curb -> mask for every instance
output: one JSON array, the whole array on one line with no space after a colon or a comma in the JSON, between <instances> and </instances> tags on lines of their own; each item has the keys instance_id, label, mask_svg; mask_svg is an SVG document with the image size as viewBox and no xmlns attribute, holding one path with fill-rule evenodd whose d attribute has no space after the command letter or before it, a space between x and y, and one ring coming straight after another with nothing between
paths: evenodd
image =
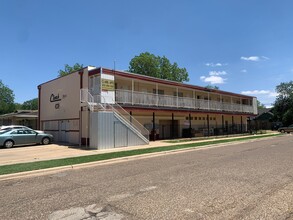
<instances>
[{"instance_id":1,"label":"curb","mask_svg":"<svg viewBox=\"0 0 293 220\"><path fill-rule=\"evenodd\" d=\"M143 159L161 156L168 154L185 153L183 152L202 150L206 150L212 148L227 146L244 143L254 142L273 138L276 136L271 137L265 137L260 139L256 139L240 141L229 142L227 143L213 144L195 147L165 151L150 153L143 154L123 157L104 160L78 164L72 165L42 169L15 173L9 174L0 175L0 181L2 181L23 178L27 178L37 176L41 176L45 175L54 174L58 172L71 170L76 169L74 170L85 168L89 168L94 166L98 166L123 162L128 161ZM171 145L167 145L166 147Z\"/></svg>"}]
</instances>

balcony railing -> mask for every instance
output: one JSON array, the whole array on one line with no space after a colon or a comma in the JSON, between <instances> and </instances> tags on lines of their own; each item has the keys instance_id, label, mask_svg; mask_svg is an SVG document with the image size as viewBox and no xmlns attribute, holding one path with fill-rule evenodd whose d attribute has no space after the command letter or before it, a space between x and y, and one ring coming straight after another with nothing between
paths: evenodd
<instances>
[{"instance_id":1,"label":"balcony railing","mask_svg":"<svg viewBox=\"0 0 293 220\"><path fill-rule=\"evenodd\" d=\"M186 97L181 97L166 95L162 95L149 93L125 90L116 90L116 102L122 104L140 105L147 106L170 107L180 108L195 109L203 110L226 111L247 113L253 113L253 106L249 105L240 104L224 102L217 101L211 100L197 99Z\"/></svg>"}]
</instances>

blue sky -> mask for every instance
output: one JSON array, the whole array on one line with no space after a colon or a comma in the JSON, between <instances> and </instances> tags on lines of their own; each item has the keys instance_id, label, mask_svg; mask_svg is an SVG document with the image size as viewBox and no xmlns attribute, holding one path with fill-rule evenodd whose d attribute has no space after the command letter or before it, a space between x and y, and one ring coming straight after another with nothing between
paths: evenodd
<instances>
[{"instance_id":1,"label":"blue sky","mask_svg":"<svg viewBox=\"0 0 293 220\"><path fill-rule=\"evenodd\" d=\"M218 86L223 90L255 96L264 104L268 106L273 103L276 95L275 88L279 83L293 80L293 15L292 11L293 1L259 0L152 0L145 1L129 0L120 1L115 0L0 0L0 25L1 29L0 42L0 80L15 92L15 102L22 102L37 97L37 85L57 77L59 69L63 69L65 64L72 65L77 62L83 64L113 68L115 59L116 69L123 70L128 69L129 62L134 56L147 51L156 55L165 56L172 62L177 62L180 67L185 67L189 73L189 84L204 86L210 84Z\"/></svg>"}]
</instances>

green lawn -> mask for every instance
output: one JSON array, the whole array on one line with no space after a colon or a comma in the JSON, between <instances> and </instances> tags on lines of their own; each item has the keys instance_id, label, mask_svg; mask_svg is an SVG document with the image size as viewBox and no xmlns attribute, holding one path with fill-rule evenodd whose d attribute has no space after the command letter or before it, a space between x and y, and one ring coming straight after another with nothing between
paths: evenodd
<instances>
[{"instance_id":1,"label":"green lawn","mask_svg":"<svg viewBox=\"0 0 293 220\"><path fill-rule=\"evenodd\" d=\"M272 135L255 136L243 137L231 139L221 140L212 140L204 142L185 144L181 144L170 146L150 148L140 149L125 151L108 153L93 155L76 157L63 159L56 159L48 161L33 162L9 165L0 166L0 175L9 174L28 171L37 170L48 168L79 164L97 161L107 160L109 159L125 157L129 156L146 154L151 153L175 150L200 147L214 144L218 144L238 141L242 141L263 138L276 136L280 134L270 134Z\"/></svg>"},{"instance_id":2,"label":"green lawn","mask_svg":"<svg viewBox=\"0 0 293 220\"><path fill-rule=\"evenodd\" d=\"M245 133L243 134L238 134L234 135L232 134L225 136L224 135L220 136L201 137L196 137L181 139L167 140L163 142L170 143L181 143L193 141L203 140L207 140L212 138L215 139L221 139L229 137L233 137L237 136L238 137L242 136L246 136L249 134ZM265 130L259 130L257 131L251 134L265 134L268 132Z\"/></svg>"}]
</instances>

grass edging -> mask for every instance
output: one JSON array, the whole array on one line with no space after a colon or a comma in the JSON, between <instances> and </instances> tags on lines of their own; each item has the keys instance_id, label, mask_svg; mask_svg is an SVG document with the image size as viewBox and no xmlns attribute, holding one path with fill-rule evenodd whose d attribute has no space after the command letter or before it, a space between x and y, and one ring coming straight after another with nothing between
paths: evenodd
<instances>
[{"instance_id":1,"label":"grass edging","mask_svg":"<svg viewBox=\"0 0 293 220\"><path fill-rule=\"evenodd\" d=\"M205 141L211 139L211 137L214 139L220 140L226 138L238 138L249 135L247 133L242 133L244 134L238 134L234 135L232 134L224 136L217 136L201 137L196 137L180 139L168 140L162 141L166 143L177 144L175 143L181 144L193 141ZM251 133L250 135L257 135L268 134L266 133L261 132L259 133Z\"/></svg>"},{"instance_id":2,"label":"grass edging","mask_svg":"<svg viewBox=\"0 0 293 220\"><path fill-rule=\"evenodd\" d=\"M76 157L60 159L56 159L47 161L42 161L25 163L6 165L0 166L0 175L4 175L8 174L17 173L36 170L58 167L73 165L99 161L107 160L115 158L120 158L130 156L167 151L190 148L194 148L208 145L225 143L239 141L251 140L256 139L270 137L274 136L278 136L280 134L271 134L273 135L255 136L238 138L222 140L214 140L203 142L167 146L150 148L138 149L133 150L125 151L114 152L101 154L91 155Z\"/></svg>"}]
</instances>

